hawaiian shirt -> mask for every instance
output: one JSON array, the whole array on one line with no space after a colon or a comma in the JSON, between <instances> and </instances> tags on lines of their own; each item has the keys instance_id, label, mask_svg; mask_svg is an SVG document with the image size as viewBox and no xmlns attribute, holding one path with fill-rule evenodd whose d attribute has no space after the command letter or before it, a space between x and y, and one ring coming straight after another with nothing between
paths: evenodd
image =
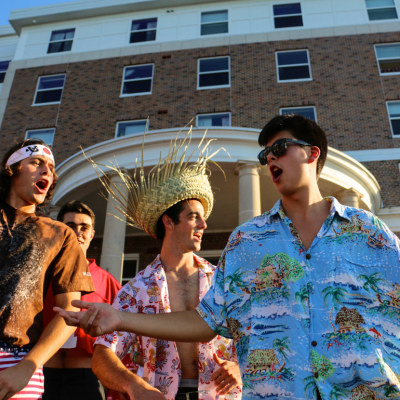
<instances>
[{"instance_id":1,"label":"hawaiian shirt","mask_svg":"<svg viewBox=\"0 0 400 400\"><path fill-rule=\"evenodd\" d=\"M118 310L136 313L154 314L171 312L168 289L165 272L159 254L156 259L133 279L121 288L114 300L113 307ZM142 336L140 338L144 362L143 379L158 390L169 400L174 400L180 384L181 372L180 360L175 342L171 342ZM199 343L199 378L198 382L199 394L199 400L208 400L241 399L242 387L237 387L228 394L219 396L216 392L216 387L211 376L219 367L214 360L213 353L221 359L237 362L237 358L233 341L219 335L208 343ZM112 349L121 360L129 352L130 348L135 342L137 337L134 333L122 332L115 332L111 334L103 335L96 340L95 344L100 344ZM204 297L205 293L209 290L214 272L216 267L194 254L194 258L199 268L199 302Z\"/></svg>"},{"instance_id":2,"label":"hawaiian shirt","mask_svg":"<svg viewBox=\"0 0 400 400\"><path fill-rule=\"evenodd\" d=\"M308 250L305 249L292 222L285 214L280 201L268 212L244 223L233 232L223 253L212 286L197 309L200 315L217 334L234 338L244 385L243 399L316 399L318 390L323 400L400 398L400 250L399 241L383 222L367 211L343 206L334 198L326 198L331 204L330 213Z\"/></svg>"}]
</instances>

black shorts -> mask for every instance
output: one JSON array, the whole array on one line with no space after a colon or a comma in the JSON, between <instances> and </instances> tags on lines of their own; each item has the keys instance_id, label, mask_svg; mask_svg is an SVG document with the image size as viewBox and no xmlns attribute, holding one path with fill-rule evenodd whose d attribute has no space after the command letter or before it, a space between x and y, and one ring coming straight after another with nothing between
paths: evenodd
<instances>
[{"instance_id":1,"label":"black shorts","mask_svg":"<svg viewBox=\"0 0 400 400\"><path fill-rule=\"evenodd\" d=\"M105 400L105 393L104 388L90 368L75 368L71 369L47 368L43 368L44 372L44 389L43 400Z\"/></svg>"}]
</instances>

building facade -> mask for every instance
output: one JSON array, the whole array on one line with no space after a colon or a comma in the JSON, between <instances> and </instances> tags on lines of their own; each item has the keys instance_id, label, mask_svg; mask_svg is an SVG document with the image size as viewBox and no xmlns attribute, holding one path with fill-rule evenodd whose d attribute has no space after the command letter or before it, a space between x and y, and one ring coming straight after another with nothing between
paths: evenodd
<instances>
[{"instance_id":1,"label":"building facade","mask_svg":"<svg viewBox=\"0 0 400 400\"><path fill-rule=\"evenodd\" d=\"M221 252L231 231L240 223L269 209L279 197L268 176L268 170L257 165L258 133L269 119L281 113L299 113L317 121L327 133L330 147L327 161L319 182L323 195L334 195L343 203L372 211L383 219L393 231L400 233L400 0L306 0L294 3L280 0L254 1L111 0L83 1L12 11L9 18L11 26L0 27L0 137L8 146L29 137L41 137L52 146L57 161L60 180L49 209L52 216L66 200L79 199L90 205L97 215L96 235L91 250L101 261L101 265L120 279L128 279L152 260L160 247L159 243L107 214L116 212L98 194L100 187L95 173L80 151L80 145L95 161L106 163L115 156L120 166L131 172L140 154L143 130L149 118L144 165L149 169L168 148L170 139L189 124L194 126L192 146L196 145L207 128L209 137L218 139L213 148L223 147L230 153L220 152L215 159L225 171L226 179L218 169L211 168L211 181L215 191L216 202L203 242L203 255L214 261Z\"/></svg>"}]
</instances>

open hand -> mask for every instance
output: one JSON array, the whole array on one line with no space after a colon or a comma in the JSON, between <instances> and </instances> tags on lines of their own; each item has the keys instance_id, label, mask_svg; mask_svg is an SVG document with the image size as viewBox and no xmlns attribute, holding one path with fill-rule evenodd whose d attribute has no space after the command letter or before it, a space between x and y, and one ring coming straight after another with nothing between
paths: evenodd
<instances>
[{"instance_id":1,"label":"open hand","mask_svg":"<svg viewBox=\"0 0 400 400\"><path fill-rule=\"evenodd\" d=\"M226 361L219 359L215 353L213 356L217 364L220 368L213 373L212 376L214 383L217 387L217 392L220 396L229 392L234 388L242 384L241 376L239 366L236 362Z\"/></svg>"}]
</instances>

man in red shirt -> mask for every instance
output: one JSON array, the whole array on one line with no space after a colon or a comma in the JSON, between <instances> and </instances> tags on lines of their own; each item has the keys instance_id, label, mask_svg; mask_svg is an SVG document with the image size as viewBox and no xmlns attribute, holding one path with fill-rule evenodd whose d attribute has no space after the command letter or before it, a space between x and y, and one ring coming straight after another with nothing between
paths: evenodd
<instances>
[{"instance_id":1,"label":"man in red shirt","mask_svg":"<svg viewBox=\"0 0 400 400\"><path fill-rule=\"evenodd\" d=\"M91 370L94 339L86 334L78 327L75 332L64 345L44 366L45 382L43 400L82 400L104 400L105 396L103 387ZM79 244L85 256L94 236L95 216L92 210L86 205L78 201L70 201L63 206L57 216L57 220L67 225L75 232ZM82 300L96 302L111 303L121 287L118 281L108 272L97 266L94 259L87 259L88 267L95 289L94 293L82 296ZM54 303L52 293L50 289L45 300L44 319L44 325L54 317L53 309Z\"/></svg>"}]
</instances>

